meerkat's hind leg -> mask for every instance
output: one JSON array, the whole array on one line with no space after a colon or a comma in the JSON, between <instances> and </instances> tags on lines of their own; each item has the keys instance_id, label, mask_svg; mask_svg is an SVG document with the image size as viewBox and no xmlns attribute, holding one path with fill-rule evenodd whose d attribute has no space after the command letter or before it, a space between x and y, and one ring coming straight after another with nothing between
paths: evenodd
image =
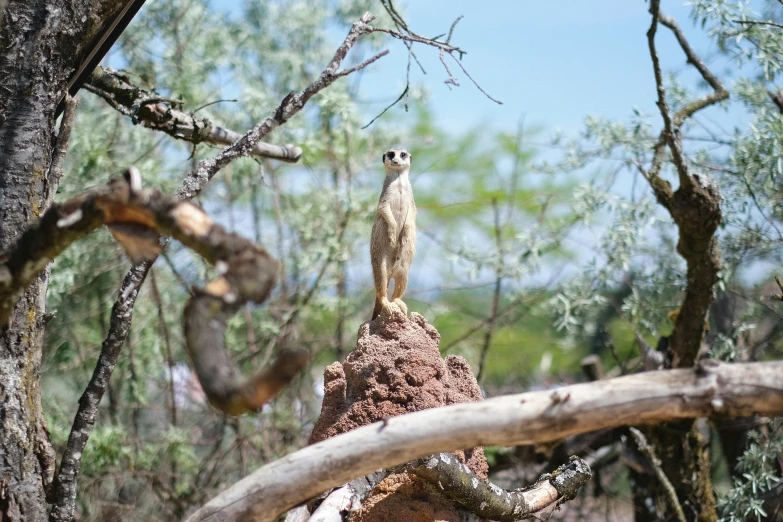
<instances>
[{"instance_id":1,"label":"meerkat's hind leg","mask_svg":"<svg viewBox=\"0 0 783 522\"><path fill-rule=\"evenodd\" d=\"M403 314L407 316L407 306L401 299L404 294L407 287L408 279L407 271L404 270L394 275L394 279L395 283L392 298L392 302L400 308Z\"/></svg>"},{"instance_id":2,"label":"meerkat's hind leg","mask_svg":"<svg viewBox=\"0 0 783 522\"><path fill-rule=\"evenodd\" d=\"M374 320L382 311L390 316L393 310L392 303L389 301L387 296L389 280L390 280L386 260L382 259L374 272L374 279L376 295L376 299L372 319Z\"/></svg>"}]
</instances>

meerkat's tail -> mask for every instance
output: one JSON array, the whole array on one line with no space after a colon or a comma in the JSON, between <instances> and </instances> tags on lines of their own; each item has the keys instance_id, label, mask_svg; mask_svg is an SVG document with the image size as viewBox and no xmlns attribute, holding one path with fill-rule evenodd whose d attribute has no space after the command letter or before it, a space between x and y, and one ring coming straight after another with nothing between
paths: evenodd
<instances>
[{"instance_id":1,"label":"meerkat's tail","mask_svg":"<svg viewBox=\"0 0 783 522\"><path fill-rule=\"evenodd\" d=\"M376 319L382 310L381 301L376 297L374 308L372 316L372 320Z\"/></svg>"}]
</instances>

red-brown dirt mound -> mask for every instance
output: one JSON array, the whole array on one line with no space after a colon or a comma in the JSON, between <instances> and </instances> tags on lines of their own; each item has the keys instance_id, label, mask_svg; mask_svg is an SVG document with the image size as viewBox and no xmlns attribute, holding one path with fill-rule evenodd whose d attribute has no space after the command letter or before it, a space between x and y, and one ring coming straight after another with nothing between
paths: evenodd
<instances>
[{"instance_id":1,"label":"red-brown dirt mound","mask_svg":"<svg viewBox=\"0 0 783 522\"><path fill-rule=\"evenodd\" d=\"M324 372L325 390L322 411L310 439L312 443L388 417L445 405L482 400L480 389L466 361L461 357L451 355L442 360L438 346L441 336L420 314L411 313L410 319L396 312L390 316L383 315L360 327L356 346L343 363L336 362L327 367ZM407 474L394 474L383 481L364 504L363 509L351 515L350 522L410 521L415 522L452 521L464 520L452 502L442 497L436 489ZM481 447L456 453L475 472L486 478L488 466Z\"/></svg>"}]
</instances>

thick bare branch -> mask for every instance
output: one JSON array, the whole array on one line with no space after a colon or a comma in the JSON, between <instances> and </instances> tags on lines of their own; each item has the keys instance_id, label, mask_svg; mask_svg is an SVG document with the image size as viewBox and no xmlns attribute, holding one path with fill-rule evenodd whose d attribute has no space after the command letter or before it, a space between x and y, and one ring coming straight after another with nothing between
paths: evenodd
<instances>
[{"instance_id":1,"label":"thick bare branch","mask_svg":"<svg viewBox=\"0 0 783 522\"><path fill-rule=\"evenodd\" d=\"M452 454L441 453L418 459L405 465L388 468L354 480L330 492L313 513L307 522L341 522L345 514L360 508L361 504L378 484L389 474L404 471L412 474L442 490L443 494L460 504L465 510L482 518L511 522L531 517L543 510L553 510L562 503L573 498L580 487L584 485L591 477L590 469L586 462L576 457L571 458L568 464L561 466L550 474L543 475L531 486L515 490L504 490L475 473Z\"/></svg>"},{"instance_id":2,"label":"thick bare branch","mask_svg":"<svg viewBox=\"0 0 783 522\"><path fill-rule=\"evenodd\" d=\"M495 398L480 402L459 404L395 417L336 436L305 448L265 466L225 491L187 518L188 522L226 522L241 520L271 521L288 509L328 489L375 470L397 465L429 454L484 445L501 445L534 444L596 429L722 414L746 415L753 414L783 415L783 362L744 364L704 364L696 368L643 373L595 382L562 387L555 391L543 391Z\"/></svg>"},{"instance_id":3,"label":"thick bare branch","mask_svg":"<svg viewBox=\"0 0 783 522\"><path fill-rule=\"evenodd\" d=\"M407 467L407 471L431 483L441 487L444 494L457 502L470 512L484 519L489 519L501 522L513 522L527 518L533 518L535 513L545 509L553 509L566 501L574 498L578 490L589 481L592 475L589 466L580 458L573 456L569 463L561 466L553 472L543 476L532 486L510 491L504 490L476 474L452 455L444 453L419 459Z\"/></svg>"},{"instance_id":4,"label":"thick bare branch","mask_svg":"<svg viewBox=\"0 0 783 522\"><path fill-rule=\"evenodd\" d=\"M199 118L180 110L170 101L162 99L159 95L133 85L128 77L112 69L99 66L92 73L84 88L101 97L121 113L130 117L134 124L140 124L147 128L164 132L175 138L185 140L196 144L203 142L222 145L230 145L240 139L243 135L216 125L206 118ZM295 163L301 158L302 148L288 145L284 146L273 145L259 141L250 150L249 155L270 158Z\"/></svg>"}]
</instances>

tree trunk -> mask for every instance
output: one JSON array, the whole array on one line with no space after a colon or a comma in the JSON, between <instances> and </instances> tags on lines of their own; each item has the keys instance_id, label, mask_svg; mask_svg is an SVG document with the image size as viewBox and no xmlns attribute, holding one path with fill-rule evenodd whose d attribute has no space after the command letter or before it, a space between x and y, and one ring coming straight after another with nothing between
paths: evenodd
<instances>
[{"instance_id":1,"label":"tree trunk","mask_svg":"<svg viewBox=\"0 0 783 522\"><path fill-rule=\"evenodd\" d=\"M96 41L96 37L122 6L122 0L10 0L0 14L0 253L9 247L25 228L43 212L50 196L56 192L58 181L49 171L54 142L55 109L65 90L67 82ZM0 518L4 521L41 521L47 518L45 490L51 483L54 470L54 454L48 439L41 406L40 367L44 326L45 298L48 272L44 272L40 278L27 289L0 333Z\"/></svg>"}]
</instances>

